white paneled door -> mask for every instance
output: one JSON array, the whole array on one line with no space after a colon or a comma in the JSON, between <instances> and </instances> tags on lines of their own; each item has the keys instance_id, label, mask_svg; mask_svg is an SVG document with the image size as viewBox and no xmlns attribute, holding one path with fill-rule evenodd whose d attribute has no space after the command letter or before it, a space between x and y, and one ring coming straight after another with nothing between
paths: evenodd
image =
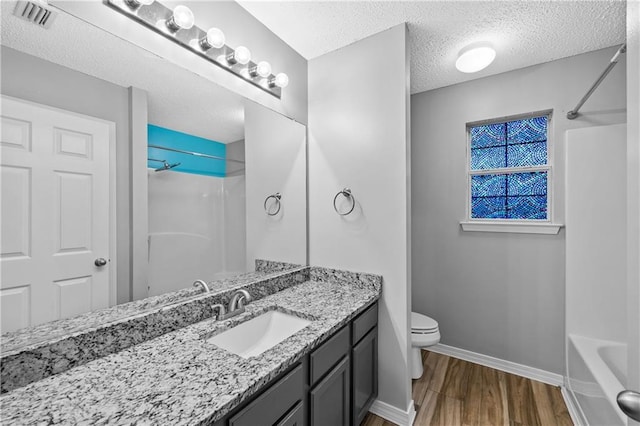
<instances>
[{"instance_id":1,"label":"white paneled door","mask_svg":"<svg viewBox=\"0 0 640 426\"><path fill-rule=\"evenodd\" d=\"M2 96L0 161L1 197L0 278L1 329L3 333L109 306L112 288L110 276L110 189L109 166L112 123Z\"/></svg>"}]
</instances>

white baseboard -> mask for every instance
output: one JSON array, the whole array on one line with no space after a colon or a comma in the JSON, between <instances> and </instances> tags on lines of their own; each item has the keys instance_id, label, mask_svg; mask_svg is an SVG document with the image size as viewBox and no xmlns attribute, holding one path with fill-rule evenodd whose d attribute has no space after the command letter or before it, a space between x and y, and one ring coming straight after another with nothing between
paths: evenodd
<instances>
[{"instance_id":1,"label":"white baseboard","mask_svg":"<svg viewBox=\"0 0 640 426\"><path fill-rule=\"evenodd\" d=\"M369 409L370 412L400 426L412 426L416 416L415 405L413 400L411 400L406 410L397 409L396 407L376 399Z\"/></svg>"},{"instance_id":2,"label":"white baseboard","mask_svg":"<svg viewBox=\"0 0 640 426\"><path fill-rule=\"evenodd\" d=\"M454 347L442 344L437 344L426 349L436 353L450 356L489 367L555 386L563 386L563 376L559 374L512 362Z\"/></svg>"},{"instance_id":3,"label":"white baseboard","mask_svg":"<svg viewBox=\"0 0 640 426\"><path fill-rule=\"evenodd\" d=\"M583 426L588 424L584 417L580 408L574 396L572 391L565 387L561 387L561 392L569 413L571 419L575 426Z\"/></svg>"}]
</instances>

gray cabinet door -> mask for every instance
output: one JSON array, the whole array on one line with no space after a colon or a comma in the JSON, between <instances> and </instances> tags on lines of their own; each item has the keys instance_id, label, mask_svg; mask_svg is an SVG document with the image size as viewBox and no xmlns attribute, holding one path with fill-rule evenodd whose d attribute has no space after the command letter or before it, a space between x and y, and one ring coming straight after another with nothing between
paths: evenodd
<instances>
[{"instance_id":1,"label":"gray cabinet door","mask_svg":"<svg viewBox=\"0 0 640 426\"><path fill-rule=\"evenodd\" d=\"M310 391L310 414L311 426L348 426L350 423L350 361L349 356L345 356L329 374L314 388Z\"/></svg>"},{"instance_id":2,"label":"gray cabinet door","mask_svg":"<svg viewBox=\"0 0 640 426\"><path fill-rule=\"evenodd\" d=\"M301 401L294 407L288 412L282 420L278 422L276 426L305 426L304 415L304 411L303 402Z\"/></svg>"},{"instance_id":3,"label":"gray cabinet door","mask_svg":"<svg viewBox=\"0 0 640 426\"><path fill-rule=\"evenodd\" d=\"M353 413L352 425L359 425L366 415L371 405L377 396L378 391L377 368L378 347L377 332L377 327L375 327L353 348L352 353L353 383L352 395Z\"/></svg>"}]
</instances>

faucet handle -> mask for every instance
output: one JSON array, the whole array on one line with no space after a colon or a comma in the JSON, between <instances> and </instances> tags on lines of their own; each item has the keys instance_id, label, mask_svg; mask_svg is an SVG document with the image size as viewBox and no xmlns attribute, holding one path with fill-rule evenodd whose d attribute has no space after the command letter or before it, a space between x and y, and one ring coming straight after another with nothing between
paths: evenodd
<instances>
[{"instance_id":1,"label":"faucet handle","mask_svg":"<svg viewBox=\"0 0 640 426\"><path fill-rule=\"evenodd\" d=\"M221 319L226 313L226 311L224 305L220 304L214 304L210 306L214 312L214 319L217 320ZM216 310L219 313L215 314Z\"/></svg>"},{"instance_id":2,"label":"faucet handle","mask_svg":"<svg viewBox=\"0 0 640 426\"><path fill-rule=\"evenodd\" d=\"M238 307L239 309L244 308L245 304L248 304L253 300L251 296L248 292L243 292L243 294L239 297L238 302Z\"/></svg>"},{"instance_id":3,"label":"faucet handle","mask_svg":"<svg viewBox=\"0 0 640 426\"><path fill-rule=\"evenodd\" d=\"M237 310L244 309L245 303L249 303L250 301L251 300L247 300L245 296L243 295L239 297L237 301Z\"/></svg>"}]
</instances>

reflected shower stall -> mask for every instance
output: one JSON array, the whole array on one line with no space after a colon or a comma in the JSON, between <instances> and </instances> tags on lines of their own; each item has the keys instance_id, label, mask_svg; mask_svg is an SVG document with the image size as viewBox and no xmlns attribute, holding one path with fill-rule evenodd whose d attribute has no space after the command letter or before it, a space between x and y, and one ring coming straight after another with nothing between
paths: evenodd
<instances>
[{"instance_id":1,"label":"reflected shower stall","mask_svg":"<svg viewBox=\"0 0 640 426\"><path fill-rule=\"evenodd\" d=\"M194 281L201 279L207 282L232 276L245 272L246 256L245 189L244 160L228 158L228 146L243 145L244 140L225 145L214 141L209 141L154 126L149 126L148 198L149 224L148 248L149 252L149 297L189 287Z\"/></svg>"}]
</instances>

